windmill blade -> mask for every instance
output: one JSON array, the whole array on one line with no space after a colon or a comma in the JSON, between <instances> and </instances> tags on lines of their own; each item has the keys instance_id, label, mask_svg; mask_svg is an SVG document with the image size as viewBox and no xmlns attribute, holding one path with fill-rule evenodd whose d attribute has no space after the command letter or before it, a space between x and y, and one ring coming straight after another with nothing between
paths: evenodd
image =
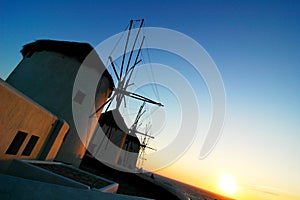
<instances>
[{"instance_id":1,"label":"windmill blade","mask_svg":"<svg viewBox=\"0 0 300 200\"><path fill-rule=\"evenodd\" d=\"M113 68L113 70L118 81L120 80L120 78L116 70L116 68L114 64L113 60L111 56L109 56L109 59L111 64Z\"/></svg>"},{"instance_id":2,"label":"windmill blade","mask_svg":"<svg viewBox=\"0 0 300 200\"><path fill-rule=\"evenodd\" d=\"M133 66L137 66L135 65L137 64L140 53L145 39L145 37L144 35L138 51L135 61Z\"/></svg>"},{"instance_id":3,"label":"windmill blade","mask_svg":"<svg viewBox=\"0 0 300 200\"><path fill-rule=\"evenodd\" d=\"M142 61L141 59L139 60L138 61L141 50L142 47L144 42L145 36L143 36L143 38L137 54L136 57L136 58L133 65L129 70L127 68L126 72L125 77L129 74L129 76L125 85L125 88L127 88L129 84L129 82L132 76L134 70L137 65Z\"/></svg>"},{"instance_id":4,"label":"windmill blade","mask_svg":"<svg viewBox=\"0 0 300 200\"><path fill-rule=\"evenodd\" d=\"M139 168L142 168L144 164L145 159L146 161L145 154L145 148L142 148L139 154L138 159L138 164Z\"/></svg>"},{"instance_id":5,"label":"windmill blade","mask_svg":"<svg viewBox=\"0 0 300 200\"><path fill-rule=\"evenodd\" d=\"M105 112L107 112L112 103L112 100L114 99L111 99L109 104L108 105L105 110Z\"/></svg>"},{"instance_id":6,"label":"windmill blade","mask_svg":"<svg viewBox=\"0 0 300 200\"><path fill-rule=\"evenodd\" d=\"M146 137L150 137L150 138L154 139L154 137L144 133L137 131L135 131L135 133L146 136Z\"/></svg>"},{"instance_id":7,"label":"windmill blade","mask_svg":"<svg viewBox=\"0 0 300 200\"><path fill-rule=\"evenodd\" d=\"M127 81L124 88L126 89L128 86L134 70L137 65L142 61L141 59L139 60L138 61L141 50L142 47L144 42L145 36L143 36L143 38L137 54L136 57L136 58L132 67L128 70L128 65L126 71L124 78L124 80L126 76L127 77L129 73L129 78L128 76Z\"/></svg>"},{"instance_id":8,"label":"windmill blade","mask_svg":"<svg viewBox=\"0 0 300 200\"><path fill-rule=\"evenodd\" d=\"M146 143L146 145L148 145L151 138L149 137L148 136Z\"/></svg>"},{"instance_id":9,"label":"windmill blade","mask_svg":"<svg viewBox=\"0 0 300 200\"><path fill-rule=\"evenodd\" d=\"M93 116L100 111L105 105L109 104L107 108L106 107L106 112L107 110L111 104L114 99L116 95L115 91L113 95L114 96L112 96L103 104L98 108L97 108L95 112L90 115L91 118Z\"/></svg>"},{"instance_id":10,"label":"windmill blade","mask_svg":"<svg viewBox=\"0 0 300 200\"><path fill-rule=\"evenodd\" d=\"M145 109L143 112L138 115L135 121L136 124L139 125L137 124L140 119L142 116L146 111Z\"/></svg>"},{"instance_id":11,"label":"windmill blade","mask_svg":"<svg viewBox=\"0 0 300 200\"><path fill-rule=\"evenodd\" d=\"M132 98L139 100L144 101L148 103L154 104L160 106L164 106L162 104L149 99L144 97L130 96Z\"/></svg>"},{"instance_id":12,"label":"windmill blade","mask_svg":"<svg viewBox=\"0 0 300 200\"><path fill-rule=\"evenodd\" d=\"M131 31L133 23L133 20L130 20L130 24L128 32L125 46L123 55L122 60L120 75L120 79L122 79L122 75L123 71L124 63L126 55L126 54L128 43L130 36Z\"/></svg>"},{"instance_id":13,"label":"windmill blade","mask_svg":"<svg viewBox=\"0 0 300 200\"><path fill-rule=\"evenodd\" d=\"M140 100L142 100L147 102L153 104L163 107L164 105L158 102L156 102L148 98L135 93L132 93L128 92L130 97Z\"/></svg>"},{"instance_id":14,"label":"windmill blade","mask_svg":"<svg viewBox=\"0 0 300 200\"><path fill-rule=\"evenodd\" d=\"M144 22L144 19L142 19L141 23L135 38L134 43L132 47L132 50L131 50L127 65L126 70L126 74L128 72L128 68L130 64L131 59L135 46L140 33L142 27Z\"/></svg>"},{"instance_id":15,"label":"windmill blade","mask_svg":"<svg viewBox=\"0 0 300 200\"><path fill-rule=\"evenodd\" d=\"M149 122L146 126L146 132L148 133L150 130L152 126L153 125Z\"/></svg>"},{"instance_id":16,"label":"windmill blade","mask_svg":"<svg viewBox=\"0 0 300 200\"><path fill-rule=\"evenodd\" d=\"M142 160L141 167L143 167L145 159L146 161L147 159L145 157L145 150L142 155Z\"/></svg>"},{"instance_id":17,"label":"windmill blade","mask_svg":"<svg viewBox=\"0 0 300 200\"><path fill-rule=\"evenodd\" d=\"M131 77L132 77L135 66L136 65L143 60L139 60L139 62L137 63L129 69L125 76L127 77L128 75L128 78L125 84L124 89L126 90L129 86L134 85L134 83L130 83Z\"/></svg>"},{"instance_id":18,"label":"windmill blade","mask_svg":"<svg viewBox=\"0 0 300 200\"><path fill-rule=\"evenodd\" d=\"M126 77L129 76L126 84L128 85L131 78L134 70L137 65L143 60L141 59L136 62L134 64L127 72L125 75Z\"/></svg>"},{"instance_id":19,"label":"windmill blade","mask_svg":"<svg viewBox=\"0 0 300 200\"><path fill-rule=\"evenodd\" d=\"M107 101L96 110L96 112L100 112L98 111L103 108L107 103L108 105L106 109L106 112L110 106L112 102L115 98L116 97L116 93L114 92L113 96Z\"/></svg>"},{"instance_id":20,"label":"windmill blade","mask_svg":"<svg viewBox=\"0 0 300 200\"><path fill-rule=\"evenodd\" d=\"M145 148L152 149L150 150L156 151L158 150L151 147L146 146Z\"/></svg>"},{"instance_id":21,"label":"windmill blade","mask_svg":"<svg viewBox=\"0 0 300 200\"><path fill-rule=\"evenodd\" d=\"M146 134L148 134L149 136L151 136L151 133L149 133L150 132L151 125L148 126L146 127ZM146 144L147 146L149 144L150 137L148 137ZM149 134L148 133L149 133Z\"/></svg>"},{"instance_id":22,"label":"windmill blade","mask_svg":"<svg viewBox=\"0 0 300 200\"><path fill-rule=\"evenodd\" d=\"M124 95L128 96L132 98L140 100L153 104L160 106L164 106L164 105L158 102L156 102L148 98L135 93L129 92L125 90L119 88L115 88L115 92L120 93Z\"/></svg>"},{"instance_id":23,"label":"windmill blade","mask_svg":"<svg viewBox=\"0 0 300 200\"><path fill-rule=\"evenodd\" d=\"M138 124L137 128L140 128L143 123L141 122L142 123Z\"/></svg>"},{"instance_id":24,"label":"windmill blade","mask_svg":"<svg viewBox=\"0 0 300 200\"><path fill-rule=\"evenodd\" d=\"M145 144L146 138L147 137L144 137L143 144Z\"/></svg>"},{"instance_id":25,"label":"windmill blade","mask_svg":"<svg viewBox=\"0 0 300 200\"><path fill-rule=\"evenodd\" d=\"M148 137L146 144L147 146L149 143L150 137Z\"/></svg>"}]
</instances>

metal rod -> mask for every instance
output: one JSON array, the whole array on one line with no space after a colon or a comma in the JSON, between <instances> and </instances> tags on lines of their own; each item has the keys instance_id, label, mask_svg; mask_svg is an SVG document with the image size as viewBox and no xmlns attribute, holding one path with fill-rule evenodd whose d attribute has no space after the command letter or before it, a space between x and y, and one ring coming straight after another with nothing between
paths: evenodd
<instances>
[{"instance_id":1,"label":"metal rod","mask_svg":"<svg viewBox=\"0 0 300 200\"><path fill-rule=\"evenodd\" d=\"M129 72L130 70L130 74L127 81L126 80L125 88L126 90L128 86L134 70L137 64L141 62L141 58L139 61L138 59L143 45L145 38L145 36L143 36L143 38L137 54L134 64L130 69ZM128 74L129 73L126 73L126 77Z\"/></svg>"},{"instance_id":2,"label":"metal rod","mask_svg":"<svg viewBox=\"0 0 300 200\"><path fill-rule=\"evenodd\" d=\"M134 65L135 64L136 64L139 57L140 52L144 42L145 38L145 37L144 35L141 43L141 44L139 48L138 53L136 57Z\"/></svg>"},{"instance_id":3,"label":"metal rod","mask_svg":"<svg viewBox=\"0 0 300 200\"><path fill-rule=\"evenodd\" d=\"M130 93L130 97L135 98L139 98L143 99L148 102L154 104L159 105L157 106L162 106L164 105L158 102L156 102L150 99L143 96L139 95L135 93ZM132 95L134 96L131 96Z\"/></svg>"},{"instance_id":4,"label":"metal rod","mask_svg":"<svg viewBox=\"0 0 300 200\"><path fill-rule=\"evenodd\" d=\"M112 66L115 74L118 80L120 80L120 78L118 74L117 73L113 60L111 56L109 56L109 59Z\"/></svg>"},{"instance_id":5,"label":"metal rod","mask_svg":"<svg viewBox=\"0 0 300 200\"><path fill-rule=\"evenodd\" d=\"M163 106L164 105L158 102L156 102L150 99L143 96L139 95L135 93L130 92L117 88L115 88L115 92L119 93L123 93L122 94L130 97L133 98L140 100L145 101L149 103L151 103L159 106Z\"/></svg>"},{"instance_id":6,"label":"metal rod","mask_svg":"<svg viewBox=\"0 0 300 200\"><path fill-rule=\"evenodd\" d=\"M135 131L135 133L146 136L147 137L154 139L154 137L144 133L137 131Z\"/></svg>"},{"instance_id":7,"label":"metal rod","mask_svg":"<svg viewBox=\"0 0 300 200\"><path fill-rule=\"evenodd\" d=\"M126 42L124 50L124 52L122 60L120 75L120 79L122 79L122 75L123 71L124 62L126 54L128 43L130 37L130 33L132 28L133 20L130 20L130 24L129 28Z\"/></svg>"},{"instance_id":8,"label":"metal rod","mask_svg":"<svg viewBox=\"0 0 300 200\"><path fill-rule=\"evenodd\" d=\"M130 63L133 52L138 38L142 27L144 22L144 19L142 19L142 21L138 30L138 32L135 38L134 43L132 47L132 50L131 50L127 65L126 70L126 74L128 71L128 70ZM138 58L138 55L137 56Z\"/></svg>"},{"instance_id":9,"label":"metal rod","mask_svg":"<svg viewBox=\"0 0 300 200\"><path fill-rule=\"evenodd\" d=\"M152 150L156 151L158 150L147 146L144 148L148 148Z\"/></svg>"},{"instance_id":10,"label":"metal rod","mask_svg":"<svg viewBox=\"0 0 300 200\"><path fill-rule=\"evenodd\" d=\"M114 95L107 101L103 104L93 113L89 116L90 118L97 113L108 103L112 101L115 96L115 92Z\"/></svg>"}]
</instances>

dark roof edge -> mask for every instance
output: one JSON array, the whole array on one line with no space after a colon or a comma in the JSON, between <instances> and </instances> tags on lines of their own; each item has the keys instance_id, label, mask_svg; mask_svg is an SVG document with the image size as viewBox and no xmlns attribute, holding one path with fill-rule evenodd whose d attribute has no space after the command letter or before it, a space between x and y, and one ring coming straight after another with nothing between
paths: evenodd
<instances>
[{"instance_id":1,"label":"dark roof edge","mask_svg":"<svg viewBox=\"0 0 300 200\"><path fill-rule=\"evenodd\" d=\"M90 44L86 43L73 42L67 41L46 40L35 40L37 41L24 45L22 50L21 51L21 52L23 56L24 57L35 52L44 51L51 51L63 54L64 55L72 57L74 57L79 60L77 61L83 62L86 57L93 49L93 48Z\"/></svg>"}]
</instances>

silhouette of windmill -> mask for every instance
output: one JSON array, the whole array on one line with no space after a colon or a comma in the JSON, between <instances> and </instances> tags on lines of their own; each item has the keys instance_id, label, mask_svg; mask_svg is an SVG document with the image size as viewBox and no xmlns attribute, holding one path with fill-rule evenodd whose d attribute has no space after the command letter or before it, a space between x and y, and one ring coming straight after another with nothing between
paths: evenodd
<instances>
[{"instance_id":1,"label":"silhouette of windmill","mask_svg":"<svg viewBox=\"0 0 300 200\"><path fill-rule=\"evenodd\" d=\"M142 105L141 105L139 110L137 114L134 122L129 130L129 134L127 135L136 136L134 135L139 134L143 136L144 136L144 140L141 137L141 140L139 140L144 142L140 143L142 142L139 143L139 153L138 158L142 149L143 151L146 147L151 149L156 150L154 149L146 146L148 145L145 142L146 138L148 138L148 143L150 138L154 139L155 138L147 133L147 128L148 126L146 124L146 133L141 133L143 132L138 131L138 129L141 125L143 123L139 123L140 119L142 116L146 111L147 110L143 110L145 105L145 103L144 101ZM130 144L127 144L126 148L125 149L126 151L130 151ZM122 144L123 143L124 143L126 138L123 138ZM121 154L121 150L120 148L119 154Z\"/></svg>"},{"instance_id":2,"label":"silhouette of windmill","mask_svg":"<svg viewBox=\"0 0 300 200\"><path fill-rule=\"evenodd\" d=\"M146 125L145 133L144 137L141 137L141 141L142 141L140 145L140 151L138 159L138 163L137 165L140 170L142 170L143 169L144 161L148 160L145 157L146 152L145 151L146 148L150 149L154 151L158 151L157 150L153 148L148 146L150 138L154 139L154 137L150 135L150 133L151 125L149 124Z\"/></svg>"},{"instance_id":3,"label":"silhouette of windmill","mask_svg":"<svg viewBox=\"0 0 300 200\"><path fill-rule=\"evenodd\" d=\"M124 133L125 133L120 144L119 151L115 159L115 164L119 163L120 156L126 140L128 134L132 135L139 134L145 137L155 138L149 135L138 131L139 121L141 117L144 113L143 109L146 103L153 104L159 106L164 106L160 103L152 100L148 98L138 94L128 91L128 87L132 85L131 80L134 70L141 61L140 57L141 51L145 38L145 36L143 36L138 50L136 54L134 55L135 47L137 43L142 27L144 23L144 19L139 20L130 20L130 23L125 44L124 51L122 58L121 67L119 73L118 73L114 62L112 56L109 56L109 60L112 67L115 75L118 82L116 87L114 87L112 96L93 113L90 117L91 117L103 109L107 105L105 112L106 113L115 99L116 105L115 109L110 110L116 114L111 115L113 119L107 120L109 121L108 128L105 133L108 137L109 140L111 136L113 128L112 127L119 123L116 121L124 121L119 110L123 100L126 107L125 96L142 101L144 101L138 112L135 120L130 129L123 128ZM127 50L133 24L133 22L140 22L139 28L134 38L134 40L129 56L127 63L125 68L125 59L126 61ZM141 150L144 150L145 142L141 144L142 146ZM122 119L120 120L115 118L114 116L120 116ZM134 61L132 64L131 61L135 55Z\"/></svg>"},{"instance_id":4,"label":"silhouette of windmill","mask_svg":"<svg viewBox=\"0 0 300 200\"><path fill-rule=\"evenodd\" d=\"M141 51L145 38L145 36L143 36L140 46L136 55L135 56L134 63L130 66L134 50L140 34L140 32L144 23L144 19L140 19L142 20L130 20L130 23L126 41L122 58L121 68L119 74L118 73L114 62L112 56L108 56L115 75L118 81L117 87L113 88L113 95L103 104L98 108L96 110L91 116L92 116L100 111L103 107L107 105L105 113L109 108L114 99L115 101L116 99L116 107L115 109L119 110L120 107L122 102L126 103L125 100L125 96L126 96L139 100L159 106L164 106L160 103L152 100L148 98L138 94L128 91L128 87L134 84L130 82L135 68L142 61L140 58L139 60ZM132 27L134 21L136 22L140 22L140 25L134 40L129 56L125 71L124 73L124 70L126 54L131 33Z\"/></svg>"}]
</instances>

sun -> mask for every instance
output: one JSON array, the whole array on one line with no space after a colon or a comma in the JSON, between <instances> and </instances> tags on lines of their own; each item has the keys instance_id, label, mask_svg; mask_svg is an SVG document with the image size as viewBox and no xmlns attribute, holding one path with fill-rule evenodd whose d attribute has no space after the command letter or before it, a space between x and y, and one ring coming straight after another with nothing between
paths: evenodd
<instances>
[{"instance_id":1,"label":"sun","mask_svg":"<svg viewBox=\"0 0 300 200\"><path fill-rule=\"evenodd\" d=\"M226 194L228 195L232 195L236 193L238 188L235 180L233 176L227 174L223 174L225 175L220 176L219 181L219 186L221 190L222 191Z\"/></svg>"}]
</instances>

